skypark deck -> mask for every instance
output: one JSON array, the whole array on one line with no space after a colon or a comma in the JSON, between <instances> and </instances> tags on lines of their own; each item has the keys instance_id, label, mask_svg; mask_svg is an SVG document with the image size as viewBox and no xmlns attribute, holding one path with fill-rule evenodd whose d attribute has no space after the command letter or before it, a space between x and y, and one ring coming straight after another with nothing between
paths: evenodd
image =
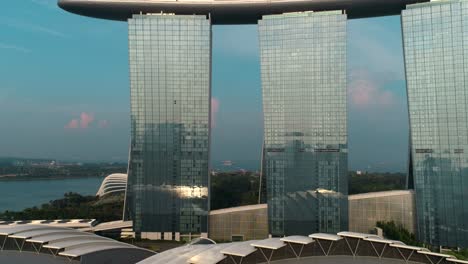
<instances>
[{"instance_id":1,"label":"skypark deck","mask_svg":"<svg viewBox=\"0 0 468 264\"><path fill-rule=\"evenodd\" d=\"M399 15L406 5L421 2L429 2L425 0L308 0L59 0L58 5L64 10L80 15L104 19L125 21L133 16L133 14L162 13L171 13L183 15L210 15L213 24L255 24L263 15L278 14L291 12L312 11L345 10L349 19L394 15Z\"/></svg>"}]
</instances>

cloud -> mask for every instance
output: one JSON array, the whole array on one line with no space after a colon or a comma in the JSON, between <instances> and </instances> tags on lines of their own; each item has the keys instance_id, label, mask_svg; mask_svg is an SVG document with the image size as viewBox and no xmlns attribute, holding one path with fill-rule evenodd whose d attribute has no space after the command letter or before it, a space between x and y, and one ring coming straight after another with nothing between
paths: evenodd
<instances>
[{"instance_id":1,"label":"cloud","mask_svg":"<svg viewBox=\"0 0 468 264\"><path fill-rule=\"evenodd\" d=\"M74 129L79 128L79 120L77 119L72 119L72 121L71 119L67 125L65 125L66 130L67 129Z\"/></svg>"},{"instance_id":2,"label":"cloud","mask_svg":"<svg viewBox=\"0 0 468 264\"><path fill-rule=\"evenodd\" d=\"M0 24L1 24L18 29L26 31L39 33L46 34L51 36L63 38L69 37L65 34L54 29L50 27L40 25L22 21L15 19L3 18L0 20Z\"/></svg>"},{"instance_id":3,"label":"cloud","mask_svg":"<svg viewBox=\"0 0 468 264\"><path fill-rule=\"evenodd\" d=\"M218 99L213 97L211 100L211 128L214 128L216 124L216 116L219 110L219 107L220 103Z\"/></svg>"},{"instance_id":4,"label":"cloud","mask_svg":"<svg viewBox=\"0 0 468 264\"><path fill-rule=\"evenodd\" d=\"M69 121L65 126L66 129L76 129L80 128L82 129L86 129L92 124L95 119L94 118L94 114L92 113L81 112L79 119L76 118Z\"/></svg>"},{"instance_id":5,"label":"cloud","mask_svg":"<svg viewBox=\"0 0 468 264\"><path fill-rule=\"evenodd\" d=\"M375 75L371 75L368 71L364 70L355 70L350 73L349 77L348 92L350 101L352 105L361 108L365 108L372 105L386 106L390 106L395 104L396 100L395 95L390 91L383 89L383 85L386 80L379 80Z\"/></svg>"},{"instance_id":6,"label":"cloud","mask_svg":"<svg viewBox=\"0 0 468 264\"><path fill-rule=\"evenodd\" d=\"M55 30L48 27L41 26L37 25L28 24L24 24L23 27L23 28L28 29L32 31L43 33L53 36L57 37L66 38L67 36L65 34Z\"/></svg>"},{"instance_id":7,"label":"cloud","mask_svg":"<svg viewBox=\"0 0 468 264\"><path fill-rule=\"evenodd\" d=\"M20 46L14 45L10 45L5 43L1 43L0 41L0 49L3 49L12 50L24 53L30 53L33 52L29 49Z\"/></svg>"},{"instance_id":8,"label":"cloud","mask_svg":"<svg viewBox=\"0 0 468 264\"><path fill-rule=\"evenodd\" d=\"M82 112L80 116L80 127L83 128L88 128L89 124L91 124L94 120L94 114L90 113Z\"/></svg>"}]
</instances>

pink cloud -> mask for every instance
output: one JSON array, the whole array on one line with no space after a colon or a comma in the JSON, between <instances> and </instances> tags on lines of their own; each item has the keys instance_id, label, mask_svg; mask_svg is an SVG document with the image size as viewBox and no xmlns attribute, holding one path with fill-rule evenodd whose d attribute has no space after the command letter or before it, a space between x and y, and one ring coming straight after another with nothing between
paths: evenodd
<instances>
[{"instance_id":1,"label":"pink cloud","mask_svg":"<svg viewBox=\"0 0 468 264\"><path fill-rule=\"evenodd\" d=\"M218 113L219 109L220 102L219 101L217 98L212 98L211 101L211 128L213 128L215 127L216 115Z\"/></svg>"},{"instance_id":2,"label":"pink cloud","mask_svg":"<svg viewBox=\"0 0 468 264\"><path fill-rule=\"evenodd\" d=\"M389 91L386 91L381 88L381 84L373 78L370 75L367 71L361 71L355 71L350 74L348 91L350 99L351 104L358 107L362 108L367 107L371 105L381 105L386 106L395 104L395 99L394 94Z\"/></svg>"},{"instance_id":3,"label":"pink cloud","mask_svg":"<svg viewBox=\"0 0 468 264\"><path fill-rule=\"evenodd\" d=\"M65 128L68 129L75 129L79 127L79 120L77 119L72 119L66 126L65 124Z\"/></svg>"},{"instance_id":4,"label":"pink cloud","mask_svg":"<svg viewBox=\"0 0 468 264\"><path fill-rule=\"evenodd\" d=\"M100 120L98 124L98 127L101 128L107 128L109 125L109 121L107 120Z\"/></svg>"},{"instance_id":5,"label":"pink cloud","mask_svg":"<svg viewBox=\"0 0 468 264\"><path fill-rule=\"evenodd\" d=\"M94 114L90 113L82 112L80 116L80 127L83 128L88 128L89 124L93 122L94 120Z\"/></svg>"},{"instance_id":6,"label":"pink cloud","mask_svg":"<svg viewBox=\"0 0 468 264\"><path fill-rule=\"evenodd\" d=\"M82 112L80 115L79 119L76 119L76 118L69 121L65 127L67 129L76 129L80 128L84 129L88 128L90 124L94 121L94 114L90 113Z\"/></svg>"}]
</instances>

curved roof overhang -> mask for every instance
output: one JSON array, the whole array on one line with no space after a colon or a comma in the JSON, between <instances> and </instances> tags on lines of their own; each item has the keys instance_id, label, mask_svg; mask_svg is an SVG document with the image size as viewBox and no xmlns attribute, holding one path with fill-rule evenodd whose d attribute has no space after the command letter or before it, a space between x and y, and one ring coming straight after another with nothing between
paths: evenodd
<instances>
[{"instance_id":1,"label":"curved roof overhang","mask_svg":"<svg viewBox=\"0 0 468 264\"><path fill-rule=\"evenodd\" d=\"M137 264L177 264L181 263L198 264L215 264L226 263L225 259L229 259L229 263L283 263L358 263L377 263L381 264L414 263L438 263L442 264L455 263L468 264L468 261L458 260L453 256L432 252L424 248L409 246L400 241L390 240L371 234L358 233L345 231L335 234L316 233L308 236L289 236L281 238L269 238L261 240L201 245L187 245L162 252L143 260Z\"/></svg>"},{"instance_id":2,"label":"curved roof overhang","mask_svg":"<svg viewBox=\"0 0 468 264\"><path fill-rule=\"evenodd\" d=\"M11 263L50 263L40 256L45 255L52 255L56 258L62 257L69 260L65 263L77 263L75 261L81 260L81 263L115 263L134 263L149 257L155 254L155 252L103 237L68 228L53 227L49 225L45 225L23 224L19 225L14 224L12 225L0 225L0 262L4 263L3 259L13 258L18 259ZM38 259L30 258L30 254L21 254L22 252L27 253L35 253ZM20 254L11 254L12 250Z\"/></svg>"},{"instance_id":3,"label":"curved roof overhang","mask_svg":"<svg viewBox=\"0 0 468 264\"><path fill-rule=\"evenodd\" d=\"M59 0L58 5L63 9L72 13L92 17L105 19L125 21L133 16L133 14L162 13L171 13L183 15L210 15L213 24L255 24L263 15L278 14L291 12L312 11L345 10L349 19L394 15L399 15L406 5L421 2L428 2L428 0Z\"/></svg>"}]
</instances>

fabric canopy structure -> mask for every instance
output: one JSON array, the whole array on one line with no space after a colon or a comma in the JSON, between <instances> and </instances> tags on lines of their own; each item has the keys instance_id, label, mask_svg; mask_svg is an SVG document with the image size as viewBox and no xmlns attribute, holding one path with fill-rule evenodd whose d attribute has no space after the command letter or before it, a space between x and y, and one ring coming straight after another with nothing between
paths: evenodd
<instances>
[{"instance_id":1,"label":"fabric canopy structure","mask_svg":"<svg viewBox=\"0 0 468 264\"><path fill-rule=\"evenodd\" d=\"M39 264L46 263L108 263L125 264L138 262L155 254L154 252L107 238L69 228L44 225L24 224L17 225L8 225L0 226L0 263L35 263Z\"/></svg>"},{"instance_id":2,"label":"fabric canopy structure","mask_svg":"<svg viewBox=\"0 0 468 264\"><path fill-rule=\"evenodd\" d=\"M168 264L251 264L256 263L295 264L324 264L341 263L346 264L350 263L369 264L375 263L384 264L415 263L439 264L460 263L468 264L468 261L458 260L454 256L431 252L427 249L419 247L409 246L400 241L385 239L376 235L351 232L341 232L335 235L331 234L318 233L307 236L291 236L280 238L270 238L261 240L216 244L200 245L187 245L160 253L142 261L137 264L157 264L161 263Z\"/></svg>"}]
</instances>

